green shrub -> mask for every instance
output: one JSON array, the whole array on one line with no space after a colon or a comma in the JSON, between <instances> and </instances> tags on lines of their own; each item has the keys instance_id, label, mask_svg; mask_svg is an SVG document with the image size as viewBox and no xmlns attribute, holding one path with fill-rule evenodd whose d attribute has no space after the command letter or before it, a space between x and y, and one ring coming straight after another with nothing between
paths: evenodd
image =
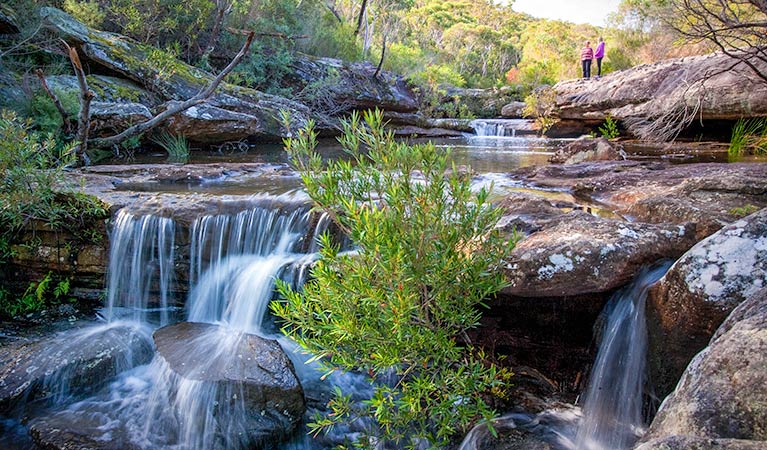
<instances>
[{"instance_id":1,"label":"green shrub","mask_svg":"<svg viewBox=\"0 0 767 450\"><path fill-rule=\"evenodd\" d=\"M522 112L525 117L532 118L540 128L540 133L544 134L559 120L556 116L556 92L550 87L536 89L524 98L525 106Z\"/></svg>"},{"instance_id":2,"label":"green shrub","mask_svg":"<svg viewBox=\"0 0 767 450\"><path fill-rule=\"evenodd\" d=\"M63 9L79 21L91 27L100 29L105 18L106 14L100 7L98 1L90 1L64 0L63 5Z\"/></svg>"},{"instance_id":3,"label":"green shrub","mask_svg":"<svg viewBox=\"0 0 767 450\"><path fill-rule=\"evenodd\" d=\"M767 153L767 118L754 118L752 119L742 119L738 120L733 128L730 145L728 151L730 155L737 156L747 153L762 154Z\"/></svg>"},{"instance_id":4,"label":"green shrub","mask_svg":"<svg viewBox=\"0 0 767 450\"><path fill-rule=\"evenodd\" d=\"M604 122L598 129L601 134L601 136L607 139L612 139L616 138L620 136L620 132L618 128L617 122L609 115L607 115Z\"/></svg>"},{"instance_id":5,"label":"green shrub","mask_svg":"<svg viewBox=\"0 0 767 450\"><path fill-rule=\"evenodd\" d=\"M75 156L71 145L60 144L54 139L52 134L44 135L31 131L32 122L21 120L14 112L4 110L0 112L0 224L2 236L9 237L32 220L39 220L48 223L52 228L63 227L77 231L79 227L95 218L107 217L107 211L104 205L95 198L67 189L65 184L64 169L75 161Z\"/></svg>"},{"instance_id":6,"label":"green shrub","mask_svg":"<svg viewBox=\"0 0 767 450\"><path fill-rule=\"evenodd\" d=\"M24 293L19 297L15 298L6 290L0 289L0 316L12 318L34 312L40 311L50 306L60 304L68 294L70 290L70 279L66 278L54 283L53 275L49 272L40 281L30 283Z\"/></svg>"},{"instance_id":7,"label":"green shrub","mask_svg":"<svg viewBox=\"0 0 767 450\"><path fill-rule=\"evenodd\" d=\"M188 162L190 150L188 141L183 135L175 135L168 132L162 132L151 140L156 143L168 153L168 157L167 161L171 163L184 163Z\"/></svg>"},{"instance_id":8,"label":"green shrub","mask_svg":"<svg viewBox=\"0 0 767 450\"><path fill-rule=\"evenodd\" d=\"M278 283L278 289L287 301L272 302L271 309L283 322L283 332L315 355L325 371L358 371L369 375L375 393L361 404L352 403L350 396L338 391L329 405L333 412L326 416L317 416L310 427L313 434L364 415L375 419L378 428L358 440L360 445L399 443L410 446L426 438L431 446L442 446L480 420L489 420L495 415L484 399L490 395L503 395L510 373L485 362L483 354L469 343L465 331L478 325L482 301L499 290L505 283L500 266L515 242L495 229L501 213L488 203L488 191L471 192L471 176L449 165L449 154L430 143L411 146L396 140L382 128L382 112L364 114L364 124L356 113L345 124L339 141L352 160L323 162L315 151L316 135L310 126L284 144L317 208L329 214L356 245L354 252L342 252L327 234L322 237L320 256L301 292L293 291L287 283Z\"/></svg>"}]
</instances>

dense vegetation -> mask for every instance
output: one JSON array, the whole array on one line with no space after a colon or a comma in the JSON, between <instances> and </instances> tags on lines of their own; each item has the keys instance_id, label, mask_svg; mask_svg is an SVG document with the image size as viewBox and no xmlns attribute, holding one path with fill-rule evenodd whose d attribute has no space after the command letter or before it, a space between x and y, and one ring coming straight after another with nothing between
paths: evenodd
<instances>
[{"instance_id":1,"label":"dense vegetation","mask_svg":"<svg viewBox=\"0 0 767 450\"><path fill-rule=\"evenodd\" d=\"M321 256L312 270L312 279L297 293L285 282L278 286L288 301L273 303L273 311L285 321L284 331L315 356L326 370L357 371L368 374L375 387L374 394L361 405L352 404L350 397L339 392L330 404L334 412L310 425L316 432L363 417L374 417L377 426L358 442L372 448L374 442L399 442L410 448L422 448L417 441L425 438L431 446L442 447L451 437L465 433L477 421L494 417L486 397L503 395L509 373L486 362L480 352L472 346L465 332L479 324L481 302L504 286L504 276L499 266L516 241L495 228L501 213L488 202L488 191L472 192L470 176L449 165L446 153L430 143L412 146L397 141L383 129L381 112L366 114L364 124L356 114L344 126L344 132L339 139L350 160L324 162L315 152L316 138L310 127L285 144L315 205L333 219L355 243L354 251L343 253L327 234L321 240Z\"/></svg>"}]
</instances>

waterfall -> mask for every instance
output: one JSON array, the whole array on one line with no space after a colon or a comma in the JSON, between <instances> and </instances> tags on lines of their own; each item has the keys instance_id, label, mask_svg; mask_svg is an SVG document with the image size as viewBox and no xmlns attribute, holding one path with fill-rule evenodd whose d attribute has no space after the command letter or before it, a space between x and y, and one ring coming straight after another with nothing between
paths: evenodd
<instances>
[{"instance_id":1,"label":"waterfall","mask_svg":"<svg viewBox=\"0 0 767 450\"><path fill-rule=\"evenodd\" d=\"M645 382L645 368L647 344L647 335L645 317L645 303L649 288L663 276L672 263L666 262L642 270L631 283L614 294L608 302L602 314L606 323L581 410L575 407L560 407L537 414L514 413L492 420L493 427L500 431L521 430L548 444L550 448L558 450L628 450L644 432L645 423L642 411ZM493 448L485 443L493 437L485 424L480 424L466 436L458 450L476 450L480 448Z\"/></svg>"},{"instance_id":2,"label":"waterfall","mask_svg":"<svg viewBox=\"0 0 767 450\"><path fill-rule=\"evenodd\" d=\"M107 271L107 290L106 317L109 322L121 318L129 319L135 322L144 323L148 321L148 313L155 311L159 313L159 325L168 324L168 296L175 281L174 270L174 251L175 223L170 219L151 215L137 216L121 209L116 215L110 239L109 265ZM159 293L159 300L152 302L152 290ZM156 307L150 308L154 302Z\"/></svg>"},{"instance_id":3,"label":"waterfall","mask_svg":"<svg viewBox=\"0 0 767 450\"><path fill-rule=\"evenodd\" d=\"M533 135L537 132L533 121L526 119L476 119L469 123L470 127L474 129L476 137L509 137L514 138L523 135Z\"/></svg>"},{"instance_id":4,"label":"waterfall","mask_svg":"<svg viewBox=\"0 0 767 450\"><path fill-rule=\"evenodd\" d=\"M642 410L646 373L647 332L645 318L645 303L649 288L665 274L671 263L665 263L642 271L632 283L614 295L606 307L607 321L595 363L592 369L589 385L584 396L582 421L579 425L575 439L575 448L579 450L616 450L629 449L644 432L645 426Z\"/></svg>"}]
</instances>

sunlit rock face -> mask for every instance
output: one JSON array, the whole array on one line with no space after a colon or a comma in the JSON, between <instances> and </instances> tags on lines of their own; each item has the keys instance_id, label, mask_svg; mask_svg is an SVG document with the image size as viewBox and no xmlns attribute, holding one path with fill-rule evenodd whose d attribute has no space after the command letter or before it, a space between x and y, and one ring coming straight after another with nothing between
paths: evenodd
<instances>
[{"instance_id":1,"label":"sunlit rock face","mask_svg":"<svg viewBox=\"0 0 767 450\"><path fill-rule=\"evenodd\" d=\"M664 278L652 289L648 302L650 341L650 377L659 395L668 393L694 355L705 347L717 328L732 310L747 298L767 285L767 208L733 223L699 243L677 261Z\"/></svg>"},{"instance_id":2,"label":"sunlit rock face","mask_svg":"<svg viewBox=\"0 0 767 450\"><path fill-rule=\"evenodd\" d=\"M580 79L561 82L555 86L558 114L564 125L572 126L573 122L589 125L601 122L608 115L628 125L629 131L644 138L653 138L651 122L665 117L666 122L678 121L685 110L696 112L692 115L695 121L736 120L740 118L767 115L767 85L745 64L734 64L734 59L722 53L714 53L708 55L671 59L611 73L599 79ZM763 61L753 61L763 74L767 67ZM733 66L729 71L721 69ZM552 131L557 132L556 125Z\"/></svg>"}]
</instances>

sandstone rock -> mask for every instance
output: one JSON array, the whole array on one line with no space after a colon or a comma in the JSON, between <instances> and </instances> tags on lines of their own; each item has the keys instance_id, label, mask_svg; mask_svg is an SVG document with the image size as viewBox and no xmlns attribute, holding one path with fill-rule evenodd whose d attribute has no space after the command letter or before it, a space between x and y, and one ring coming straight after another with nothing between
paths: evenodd
<instances>
[{"instance_id":1,"label":"sandstone rock","mask_svg":"<svg viewBox=\"0 0 767 450\"><path fill-rule=\"evenodd\" d=\"M664 402L643 439L651 444L638 447L644 450L658 447L657 440L669 439L673 436L683 436L691 442L690 447L681 447L677 445L671 448L729 448L736 449L767 448L767 342L767 288L762 288L736 308L716 333L708 347L698 354L690 363L675 390ZM733 301L739 298L743 293L737 292ZM721 443L723 447L715 446Z\"/></svg>"},{"instance_id":2,"label":"sandstone rock","mask_svg":"<svg viewBox=\"0 0 767 450\"><path fill-rule=\"evenodd\" d=\"M568 165L553 165L522 168L511 173L511 177L538 186L572 190L576 196L604 204L636 221L661 224L666 223L681 225L688 222L695 223L695 236L699 241L739 217L734 213L738 208L749 207L767 208L767 164L753 163L717 164L713 163L676 165L663 162L609 161Z\"/></svg>"},{"instance_id":3,"label":"sandstone rock","mask_svg":"<svg viewBox=\"0 0 767 450\"><path fill-rule=\"evenodd\" d=\"M455 117L456 113L464 112L471 113L474 117L483 118L489 118L500 117L504 106L521 99L520 93L515 89L507 86L499 88L481 89L475 89L459 88L450 86L442 89L443 94L440 103L436 108L436 113L447 113L449 117Z\"/></svg>"},{"instance_id":4,"label":"sandstone rock","mask_svg":"<svg viewBox=\"0 0 767 450\"><path fill-rule=\"evenodd\" d=\"M575 164L583 162L592 161L621 160L625 159L625 152L623 152L622 146L614 144L604 138L593 138L586 136L572 142L557 150L555 154L548 161L557 164Z\"/></svg>"},{"instance_id":5,"label":"sandstone rock","mask_svg":"<svg viewBox=\"0 0 767 450\"><path fill-rule=\"evenodd\" d=\"M515 230L520 233L529 234L539 231L545 227L554 225L565 213L564 208L573 209L578 206L574 204L558 202L557 204L538 195L520 192L512 192L494 205L504 210L504 214L497 226L508 232Z\"/></svg>"},{"instance_id":6,"label":"sandstone rock","mask_svg":"<svg viewBox=\"0 0 767 450\"><path fill-rule=\"evenodd\" d=\"M634 450L762 450L767 448L767 442L763 442L734 439L722 439L700 438L685 436L671 436L666 438L656 439L634 447Z\"/></svg>"},{"instance_id":7,"label":"sandstone rock","mask_svg":"<svg viewBox=\"0 0 767 450\"><path fill-rule=\"evenodd\" d=\"M666 258L676 258L695 244L691 227L679 226L664 226L624 222L597 218L586 213L577 211L563 216L557 224L533 234L520 242L506 259L505 273L510 285L502 290L504 294L528 297L571 296L580 294L604 292L622 285L632 279L641 266Z\"/></svg>"},{"instance_id":8,"label":"sandstone rock","mask_svg":"<svg viewBox=\"0 0 767 450\"><path fill-rule=\"evenodd\" d=\"M158 358L165 362L174 375L171 379L177 393L170 393L170 398L175 398L175 408L185 408L184 395L208 399L208 404L193 403L203 409L194 416L212 414L216 419L216 430L193 430L193 432L223 433L221 438L225 440L237 439L257 447L262 447L284 438L294 429L305 411L305 403L302 388L296 376L292 363L276 341L221 328L214 325L195 323L180 323L157 330L154 335ZM240 429L243 434L237 437L225 435L229 429ZM190 414L190 411L177 411L181 414Z\"/></svg>"},{"instance_id":9,"label":"sandstone rock","mask_svg":"<svg viewBox=\"0 0 767 450\"><path fill-rule=\"evenodd\" d=\"M320 110L331 108L325 112L336 114L352 110L380 109L403 113L411 113L419 109L415 92L403 77L383 70L375 77L376 67L369 62L347 63L337 59L312 57L308 55L297 54L290 65L292 70L287 75L288 84L300 92L299 96L306 99L316 108Z\"/></svg>"},{"instance_id":10,"label":"sandstone rock","mask_svg":"<svg viewBox=\"0 0 767 450\"><path fill-rule=\"evenodd\" d=\"M138 103L116 103L92 102L91 107L91 132L93 136L109 136L117 134L123 131L134 124L144 122L152 118L152 113L145 105Z\"/></svg>"},{"instance_id":11,"label":"sandstone rock","mask_svg":"<svg viewBox=\"0 0 767 450\"><path fill-rule=\"evenodd\" d=\"M147 331L128 325L110 324L67 332L49 339L13 342L0 347L0 409L7 411L16 406L18 402L42 398L51 399L62 398L77 390L94 390L121 371L148 361L151 355L151 345Z\"/></svg>"},{"instance_id":12,"label":"sandstone rock","mask_svg":"<svg viewBox=\"0 0 767 450\"><path fill-rule=\"evenodd\" d=\"M654 138L645 126L652 120L685 108L698 112L693 116L697 120L736 120L742 117L767 115L767 85L742 63L725 72L720 68L732 66L735 60L719 52L713 54L674 59L634 67L626 70L610 73L598 80L571 80L558 83L554 88L557 94L557 104L560 119L589 122L600 121L609 115L627 125L630 131L647 138ZM767 68L763 61L753 61L763 71Z\"/></svg>"},{"instance_id":13,"label":"sandstone rock","mask_svg":"<svg viewBox=\"0 0 767 450\"><path fill-rule=\"evenodd\" d=\"M523 111L527 103L520 101L515 101L508 104L504 105L501 111L501 116L507 118L520 118L524 117Z\"/></svg>"},{"instance_id":14,"label":"sandstone rock","mask_svg":"<svg viewBox=\"0 0 767 450\"><path fill-rule=\"evenodd\" d=\"M40 448L48 450L142 450L139 446L131 443L126 433L122 430L111 430L108 439L104 439L104 431L105 421L96 415L78 414L75 424L65 412L50 416L33 419L29 424L29 432L34 442Z\"/></svg>"},{"instance_id":15,"label":"sandstone rock","mask_svg":"<svg viewBox=\"0 0 767 450\"><path fill-rule=\"evenodd\" d=\"M716 329L733 309L745 299L767 284L767 208L723 228L715 234L700 242L675 263L663 279L651 289L648 298L648 327L650 351L650 378L656 389L656 393L662 396L671 390L692 357L706 345Z\"/></svg>"},{"instance_id":16,"label":"sandstone rock","mask_svg":"<svg viewBox=\"0 0 767 450\"><path fill-rule=\"evenodd\" d=\"M79 48L81 58L120 74L149 90L158 94L164 100L182 101L194 96L214 78L211 74L179 61L155 61L149 56L152 49L126 37L90 29L62 11L52 8L41 8L41 15L46 26L70 44ZM224 128L219 136L216 127L206 124L208 117L203 113L198 114L188 113L171 125L176 133L193 136L197 140L203 142L219 142L230 139L243 139L251 136L284 137L290 133L282 127L280 116L280 110L290 110L294 127L301 128L312 115L306 105L284 98L262 93L258 91L222 83L218 90L207 102L208 107L226 111L231 113L224 122ZM198 128L207 128L207 135L197 134ZM232 125L231 121L241 121L239 128ZM317 127L321 130L325 122L320 120ZM225 114L220 111L217 116Z\"/></svg>"}]
</instances>

